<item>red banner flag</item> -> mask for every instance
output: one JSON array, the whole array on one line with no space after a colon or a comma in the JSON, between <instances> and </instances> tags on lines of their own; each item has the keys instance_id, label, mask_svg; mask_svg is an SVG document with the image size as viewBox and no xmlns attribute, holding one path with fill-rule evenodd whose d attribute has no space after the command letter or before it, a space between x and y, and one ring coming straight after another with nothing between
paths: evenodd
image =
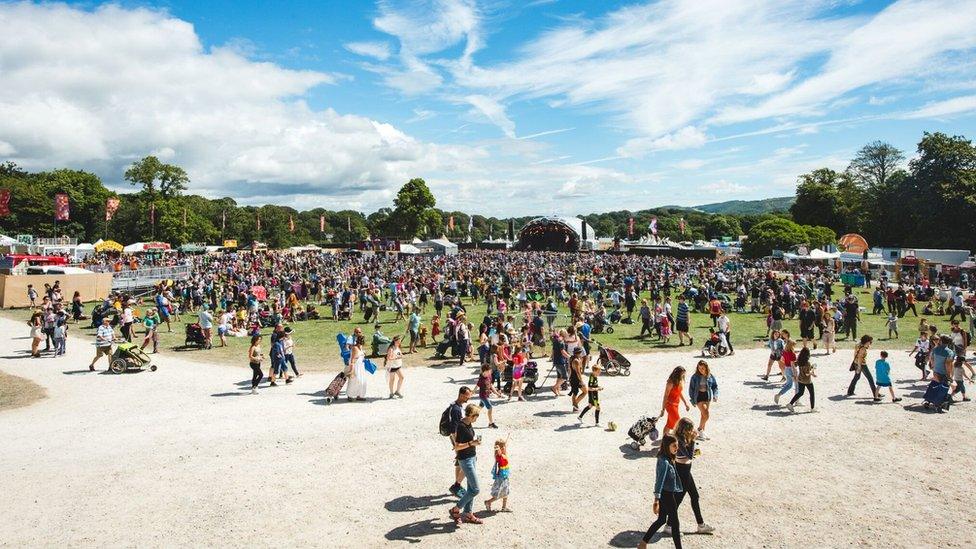
<instances>
[{"instance_id":1,"label":"red banner flag","mask_svg":"<svg viewBox=\"0 0 976 549\"><path fill-rule=\"evenodd\" d=\"M107 199L106 204L105 221L109 221L112 219L120 204L120 199L116 197L112 197Z\"/></svg>"},{"instance_id":2,"label":"red banner flag","mask_svg":"<svg viewBox=\"0 0 976 549\"><path fill-rule=\"evenodd\" d=\"M628 223L628 237L633 236L634 230L634 226L635 222L633 217L630 217Z\"/></svg>"},{"instance_id":3,"label":"red banner flag","mask_svg":"<svg viewBox=\"0 0 976 549\"><path fill-rule=\"evenodd\" d=\"M69 221L70 215L69 196L65 193L57 193L55 196L55 221Z\"/></svg>"},{"instance_id":4,"label":"red banner flag","mask_svg":"<svg viewBox=\"0 0 976 549\"><path fill-rule=\"evenodd\" d=\"M257 231L260 232L261 230L261 226L260 213L259 211L256 215L256 223Z\"/></svg>"},{"instance_id":5,"label":"red banner flag","mask_svg":"<svg viewBox=\"0 0 976 549\"><path fill-rule=\"evenodd\" d=\"M7 189L0 189L0 217L4 216L8 216L10 213L9 205L10 195L10 191Z\"/></svg>"},{"instance_id":6,"label":"red banner flag","mask_svg":"<svg viewBox=\"0 0 976 549\"><path fill-rule=\"evenodd\" d=\"M452 215L453 216L449 216L448 225L448 230L453 232L455 224L454 220L454 216Z\"/></svg>"},{"instance_id":7,"label":"red banner flag","mask_svg":"<svg viewBox=\"0 0 976 549\"><path fill-rule=\"evenodd\" d=\"M679 220L679 227L681 234L685 234L685 221L682 217Z\"/></svg>"},{"instance_id":8,"label":"red banner flag","mask_svg":"<svg viewBox=\"0 0 976 549\"><path fill-rule=\"evenodd\" d=\"M150 222L153 226L155 222L155 205L156 204L152 203L150 209Z\"/></svg>"},{"instance_id":9,"label":"red banner flag","mask_svg":"<svg viewBox=\"0 0 976 549\"><path fill-rule=\"evenodd\" d=\"M324 215L320 215L320 232L324 233L325 227L325 219Z\"/></svg>"},{"instance_id":10,"label":"red banner flag","mask_svg":"<svg viewBox=\"0 0 976 549\"><path fill-rule=\"evenodd\" d=\"M222 233L225 229L226 225L226 210L222 211L222 222L221 229Z\"/></svg>"},{"instance_id":11,"label":"red banner flag","mask_svg":"<svg viewBox=\"0 0 976 549\"><path fill-rule=\"evenodd\" d=\"M293 217L291 214L289 217L289 231L293 233L295 228L294 224Z\"/></svg>"}]
</instances>

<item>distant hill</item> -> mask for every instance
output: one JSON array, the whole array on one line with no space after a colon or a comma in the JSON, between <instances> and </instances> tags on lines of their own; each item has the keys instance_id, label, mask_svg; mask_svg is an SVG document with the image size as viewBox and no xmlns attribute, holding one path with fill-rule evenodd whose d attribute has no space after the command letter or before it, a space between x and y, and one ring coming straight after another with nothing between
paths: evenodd
<instances>
[{"instance_id":1,"label":"distant hill","mask_svg":"<svg viewBox=\"0 0 976 549\"><path fill-rule=\"evenodd\" d=\"M795 196L788 196L749 201L737 200L694 206L693 209L699 210L707 213L722 214L736 214L740 215L753 214L758 214L787 211L795 200Z\"/></svg>"}]
</instances>

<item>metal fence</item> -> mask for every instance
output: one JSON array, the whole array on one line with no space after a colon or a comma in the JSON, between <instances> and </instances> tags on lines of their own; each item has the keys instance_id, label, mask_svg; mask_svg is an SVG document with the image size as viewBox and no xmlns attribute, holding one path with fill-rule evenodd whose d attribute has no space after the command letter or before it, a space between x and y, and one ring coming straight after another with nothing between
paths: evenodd
<instances>
[{"instance_id":1,"label":"metal fence","mask_svg":"<svg viewBox=\"0 0 976 549\"><path fill-rule=\"evenodd\" d=\"M164 280L180 280L188 278L191 272L191 267L187 265L178 266L141 268L134 270L124 270L113 274L112 290L131 292L135 290L150 288Z\"/></svg>"}]
</instances>

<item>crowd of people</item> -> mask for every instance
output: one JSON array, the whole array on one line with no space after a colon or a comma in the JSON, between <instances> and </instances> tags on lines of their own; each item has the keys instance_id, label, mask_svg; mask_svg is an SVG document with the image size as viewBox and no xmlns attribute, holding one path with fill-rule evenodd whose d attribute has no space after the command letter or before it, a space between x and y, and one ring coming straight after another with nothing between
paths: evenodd
<instances>
[{"instance_id":1,"label":"crowd of people","mask_svg":"<svg viewBox=\"0 0 976 549\"><path fill-rule=\"evenodd\" d=\"M474 429L483 413L489 430L499 428L493 399L523 401L538 382L538 361L543 358L552 363L553 385L542 388L567 401L582 426L589 416L600 427L603 362L594 348L592 336L613 323L640 324L639 337L667 342L676 332L680 345L695 345L690 328L692 314L708 315L713 323L690 377L684 367L676 367L665 381L659 418L666 418L657 460L654 500L656 518L641 543L649 542L661 528L681 547L678 509L687 495L701 533L714 531L704 520L691 467L699 443L710 440L706 432L712 405L719 400L719 383L705 359L733 353L731 312L765 314L769 355L762 378L769 383L774 403L794 412L807 395L811 412L816 411L814 352L837 353L836 339L841 336L857 342L851 362L852 379L846 395L853 395L862 376L867 380L873 401L881 402L885 388L893 403L901 400L892 386L888 350L872 355L873 336L858 332L863 308L853 287L836 294L837 274L820 266L794 267L771 261L679 259L613 255L478 251L453 256L400 258L349 254L267 252L186 257L192 273L188 279L160 282L142 316L134 313L139 301L125 294L113 294L93 311L92 326L96 327L96 351L91 370L118 338L133 341L137 325L143 326L142 346L158 350L158 331L188 315L201 330L205 348L213 344L226 345L228 337L250 337L251 393L267 378L269 388L299 378L292 328L298 322L354 320L375 324L381 310L394 311L405 331L388 339L376 323L369 353L363 328L356 326L345 348L346 397L354 402L366 399L369 378L377 367L368 356L381 356L386 378L383 388L389 399L404 398L404 355L434 343L437 355L476 365L476 388L463 387L441 418L441 433L449 438L456 460L451 492L459 499L448 515L457 524L482 522L473 509L480 492L476 457L483 438ZM973 382L973 366L965 359L974 327L972 309L961 286L934 287L922 277L897 285L881 279L872 294L873 314L886 316L890 344L898 335L898 321L922 308L916 342L908 351L921 371L921 379L948 383L967 402L965 381ZM69 319L84 319L81 296L73 296L70 315L57 284L46 289L31 319L32 353L36 356L45 337L52 353L63 353ZM484 505L490 512L499 500L502 512L509 510L510 470L508 440L499 438L493 442L492 487ZM932 304L942 307L951 325L945 333L928 320L938 315ZM470 318L468 306L481 302L486 312L482 318ZM787 321L799 321L798 338L785 327ZM271 361L266 377L263 366L266 357ZM262 348L267 329L270 349ZM697 424L688 414L697 409Z\"/></svg>"}]
</instances>

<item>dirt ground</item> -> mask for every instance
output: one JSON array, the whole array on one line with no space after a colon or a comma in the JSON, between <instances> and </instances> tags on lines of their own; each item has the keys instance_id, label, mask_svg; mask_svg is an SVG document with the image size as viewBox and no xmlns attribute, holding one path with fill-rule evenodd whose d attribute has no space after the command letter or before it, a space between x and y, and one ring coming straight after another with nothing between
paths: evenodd
<instances>
[{"instance_id":1,"label":"dirt ground","mask_svg":"<svg viewBox=\"0 0 976 549\"><path fill-rule=\"evenodd\" d=\"M246 367L195 363L169 351L153 357L160 370L116 375L86 370L94 348L86 341L72 340L65 358L17 359L27 340L5 337L0 342L0 369L42 385L50 397L29 406L0 412L1 546L284 546L373 547L419 543L432 547L633 547L649 524L655 461L652 450L632 451L625 431L640 415L658 412L667 373L676 365L694 366L692 354L675 352L633 356L633 376L602 378L603 422L617 422L618 432L576 423L566 399L535 395L526 402L497 403L498 431L477 425L487 441L510 436L513 513L488 515L479 496L476 507L486 524L455 527L447 520L453 457L447 439L437 433L438 418L462 384L474 385L474 369L447 364L407 369L403 400L387 400L381 371L369 381L368 402L324 404L323 391L332 374L310 372L293 383L247 395L250 373ZM758 379L765 364L764 352L750 349L712 362L721 389L695 471L706 521L717 529L713 536L686 535L685 547L973 547L976 539L971 490L976 472L975 405L963 402L944 415L924 411L919 404L923 388L904 350L892 348L893 380L904 402L874 404L863 384L854 398L844 398L851 351L817 359L817 413L790 414L772 403L776 385ZM490 487L490 444L479 451L478 472L484 495ZM679 511L684 531L695 525L688 503ZM2 334L18 334L22 325L0 319ZM671 547L670 539L660 539L653 546Z\"/></svg>"},{"instance_id":2,"label":"dirt ground","mask_svg":"<svg viewBox=\"0 0 976 549\"><path fill-rule=\"evenodd\" d=\"M42 399L46 398L46 392L44 388L29 380L21 377L10 375L0 371L0 412L7 410L28 406Z\"/></svg>"}]
</instances>

